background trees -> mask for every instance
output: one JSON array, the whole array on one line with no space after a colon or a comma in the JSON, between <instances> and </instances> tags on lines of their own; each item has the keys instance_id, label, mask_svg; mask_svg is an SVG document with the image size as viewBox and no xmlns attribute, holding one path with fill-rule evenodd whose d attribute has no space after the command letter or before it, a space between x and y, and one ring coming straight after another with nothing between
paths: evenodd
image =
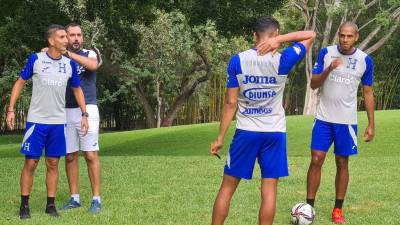
<instances>
[{"instance_id":1,"label":"background trees","mask_svg":"<svg viewBox=\"0 0 400 225\"><path fill-rule=\"evenodd\" d=\"M77 21L81 23L85 32L85 44L87 48L98 48L101 53L103 64L98 73L98 93L103 129L134 129L215 121L219 119L225 89L226 75L226 64L232 54L249 48L252 42L251 25L258 16L272 14L282 22L282 32L289 32L294 30L313 29L318 33L316 44L305 60L297 66L289 78L286 89L284 106L288 114L312 114L317 98L317 92L312 92L308 87L310 76L310 70L320 47L336 43L337 26L344 20L354 20L359 24L361 31L361 40L358 47L372 54L375 64L375 86L377 109L400 108L400 55L399 25L400 0L307 0L274 1L224 0L213 1L203 0L174 1L70 0L52 0L22 1L0 0L0 93L0 133L5 131L4 119L11 87L29 54L39 50L46 44L43 38L44 29L51 23L66 24L72 21ZM25 115L29 101L30 91L27 87L18 103L18 128L23 129ZM359 99L360 110L364 103Z\"/></svg>"},{"instance_id":2,"label":"background trees","mask_svg":"<svg viewBox=\"0 0 400 225\"><path fill-rule=\"evenodd\" d=\"M378 0L292 0L287 3L287 5L278 11L284 21L291 27L315 30L318 34L314 44L313 50L308 52L305 59L304 74L306 74L307 81L303 111L303 114L310 115L315 113L318 96L318 90L312 90L309 84L312 76L311 69L316 56L321 48L330 45L336 44L340 24L346 21L351 21L355 22L359 25L360 33L360 38L358 48L364 51L368 54L372 54L383 46L395 33L400 22L400 0L394 0L380 1ZM398 70L390 72L394 75L398 74Z\"/></svg>"}]
</instances>

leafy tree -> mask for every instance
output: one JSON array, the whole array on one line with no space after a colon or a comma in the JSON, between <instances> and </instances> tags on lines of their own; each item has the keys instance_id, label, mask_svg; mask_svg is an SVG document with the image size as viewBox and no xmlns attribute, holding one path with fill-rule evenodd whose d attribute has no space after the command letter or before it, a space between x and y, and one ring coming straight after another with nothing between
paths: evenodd
<instances>
[{"instance_id":1,"label":"leafy tree","mask_svg":"<svg viewBox=\"0 0 400 225\"><path fill-rule=\"evenodd\" d=\"M66 16L60 11L58 1L48 0L26 1L22 1L0 0L0 34L0 122L0 132L5 131L5 117L11 89L13 83L18 76L18 72L23 68L26 59L32 52L40 50L47 43L44 39L44 32L48 25L54 23L64 24L68 21ZM17 121L24 121L25 113L27 109L30 93L29 88L25 91L21 95L17 109ZM17 123L17 128L22 128L24 123Z\"/></svg>"},{"instance_id":2,"label":"leafy tree","mask_svg":"<svg viewBox=\"0 0 400 225\"><path fill-rule=\"evenodd\" d=\"M176 12L166 13L158 10L156 20L147 26L143 24L135 24L134 29L141 37L138 55L125 63L124 66L132 76L131 81L134 85L136 94L145 111L148 125L150 127L171 126L179 110L200 85L214 76L222 61L225 69L225 63L232 52L230 50L228 40L218 35L214 25L212 23L191 27L188 23L186 18L182 13Z\"/></svg>"},{"instance_id":3,"label":"leafy tree","mask_svg":"<svg viewBox=\"0 0 400 225\"><path fill-rule=\"evenodd\" d=\"M312 90L309 85L311 77L312 62L317 54L321 47L337 43L337 35L340 24L346 21L352 21L358 23L360 28L360 39L358 47L359 48L369 54L373 53L384 45L393 35L397 29L400 22L400 0L394 0L381 1L377 0L290 0L287 4L279 13L282 19L291 26L302 26L304 29L315 30L318 35L314 45L313 51L309 51L306 56L305 69L305 73L307 76L306 96L303 110L303 114L314 114L318 98L318 90Z\"/></svg>"}]
</instances>

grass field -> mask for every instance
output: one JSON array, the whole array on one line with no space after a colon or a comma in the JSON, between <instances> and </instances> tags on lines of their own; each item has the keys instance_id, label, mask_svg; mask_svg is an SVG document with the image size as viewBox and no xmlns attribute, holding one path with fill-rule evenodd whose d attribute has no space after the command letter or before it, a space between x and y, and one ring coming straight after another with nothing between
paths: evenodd
<instances>
[{"instance_id":1,"label":"grass field","mask_svg":"<svg viewBox=\"0 0 400 225\"><path fill-rule=\"evenodd\" d=\"M17 215L20 201L19 192L19 177L23 159L18 151L22 136L0 136L0 224L96 224L185 225L210 224L211 210L223 173L224 161L210 156L208 152L209 143L215 138L218 130L218 123L207 124L144 130L129 132L108 133L101 136L102 190L103 211L98 215L92 215L87 212L91 198L90 188L84 158L80 159L80 182L82 207L68 212L61 212L61 219L50 218L44 214L46 195L44 181L45 167L41 161L36 174L30 201L32 219L28 221L20 221ZM344 207L349 225L390 224L400 224L400 111L378 111L376 115L376 139L370 144L359 142L359 155L350 159L350 184ZM295 203L304 201L305 196L306 176L309 160L309 141L313 121L312 117L290 116L287 120L288 146L290 177L281 180L279 187L277 212L274 224L290 224L289 211ZM254 180L242 182L233 200L230 213L226 223L230 225L246 225L257 224L257 216L259 204L259 168L254 171ZM315 224L330 224L330 215L334 200L334 184L335 168L333 154L330 152L323 169L323 178L316 202L317 217ZM69 197L63 159L60 168L59 190L56 204L60 207ZM359 112L359 141L366 127L366 112ZM222 155L224 159L232 137L234 125L231 126Z\"/></svg>"}]
</instances>

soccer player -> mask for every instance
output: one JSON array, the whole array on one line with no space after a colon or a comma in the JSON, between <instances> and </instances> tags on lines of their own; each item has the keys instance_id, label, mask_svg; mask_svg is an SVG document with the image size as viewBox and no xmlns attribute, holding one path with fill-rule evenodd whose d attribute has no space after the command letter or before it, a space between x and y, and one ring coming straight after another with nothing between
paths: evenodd
<instances>
[{"instance_id":1,"label":"soccer player","mask_svg":"<svg viewBox=\"0 0 400 225\"><path fill-rule=\"evenodd\" d=\"M12 91L7 116L7 124L10 129L13 129L15 117L14 109L17 99L27 80L32 78L33 84L31 101L28 114L26 128L21 149L21 153L25 155L25 161L20 180L21 195L20 218L25 219L30 218L30 213L28 201L32 186L34 173L42 153L43 148L45 148L45 161L47 169L46 179L47 195L46 213L55 217L59 216L55 206L55 201L58 179L58 166L59 158L66 155L65 126L66 122L65 103L65 97L67 82L72 86L74 95L80 107L82 114L80 125L83 131L83 135L87 133L87 124L85 100L80 85L79 77L76 70L76 64L71 60L62 55L66 50L68 41L66 32L64 27L59 25L50 25L47 30L46 35L48 43L48 52L33 53L28 60L18 79L14 85Z\"/></svg>"},{"instance_id":2,"label":"soccer player","mask_svg":"<svg viewBox=\"0 0 400 225\"><path fill-rule=\"evenodd\" d=\"M322 49L319 54L313 70L313 76L311 82L311 88L315 89L320 87L320 99L317 109L315 121L312 133L311 150L311 160L307 177L307 203L314 206L315 197L320 183L321 173L321 168L323 164L327 153L333 142L337 169L335 185L336 189L336 199L334 208L332 214L332 219L334 223L345 223L345 218L342 211L342 207L348 185L349 177L348 164L349 156L357 154L357 92L360 81L362 83L364 99L369 122L364 135L365 141L371 141L374 137L374 114L373 79L373 63L371 57L359 49L354 47L359 37L358 28L356 24L352 22L345 22L340 26L339 35L339 45L330 46Z\"/></svg>"},{"instance_id":3,"label":"soccer player","mask_svg":"<svg viewBox=\"0 0 400 225\"><path fill-rule=\"evenodd\" d=\"M80 201L78 183L79 174L78 172L79 150L83 151L87 164L89 177L91 185L93 197L89 212L93 213L97 213L101 210L100 187L100 163L98 154L99 146L99 113L96 98L96 71L98 68L98 62L96 53L91 50L82 49L83 40L83 36L80 24L72 23L66 26L68 42L68 48L67 55L73 60L78 63L78 74L80 77L81 86L84 94L88 116L89 128L87 136L82 136L83 132L79 124L81 114L77 103L73 95L73 91L72 86L68 86L66 95L67 121L66 137L67 143L66 170L71 196L70 200L63 208L64 210L80 207Z\"/></svg>"},{"instance_id":4,"label":"soccer player","mask_svg":"<svg viewBox=\"0 0 400 225\"><path fill-rule=\"evenodd\" d=\"M236 129L227 158L222 183L213 207L212 224L216 225L223 224L228 214L231 199L241 179L251 179L256 158L261 168L261 205L259 213L259 224L268 225L273 223L276 205L277 182L280 177L288 176L288 167L286 149L286 130L285 113L282 104L283 93L287 76L296 63L302 59L312 44L316 33L312 31L302 31L279 35L279 22L271 17L260 17L255 24L254 33L257 49L250 49L235 55L230 60L227 71L228 73L227 88L220 126L219 133L216 140L211 145L211 154L217 155L223 145L224 137L235 113L237 122ZM286 49L281 53L275 52L281 43L299 41ZM266 52L270 53L261 55Z\"/></svg>"}]
</instances>

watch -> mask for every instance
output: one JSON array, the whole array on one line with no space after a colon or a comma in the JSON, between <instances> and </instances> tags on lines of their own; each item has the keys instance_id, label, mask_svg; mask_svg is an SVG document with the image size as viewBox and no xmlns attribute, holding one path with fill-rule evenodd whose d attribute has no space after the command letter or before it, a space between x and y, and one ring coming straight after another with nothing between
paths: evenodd
<instances>
[{"instance_id":1,"label":"watch","mask_svg":"<svg viewBox=\"0 0 400 225\"><path fill-rule=\"evenodd\" d=\"M86 112L82 112L81 116L82 114L82 117L89 117L89 114Z\"/></svg>"}]
</instances>

